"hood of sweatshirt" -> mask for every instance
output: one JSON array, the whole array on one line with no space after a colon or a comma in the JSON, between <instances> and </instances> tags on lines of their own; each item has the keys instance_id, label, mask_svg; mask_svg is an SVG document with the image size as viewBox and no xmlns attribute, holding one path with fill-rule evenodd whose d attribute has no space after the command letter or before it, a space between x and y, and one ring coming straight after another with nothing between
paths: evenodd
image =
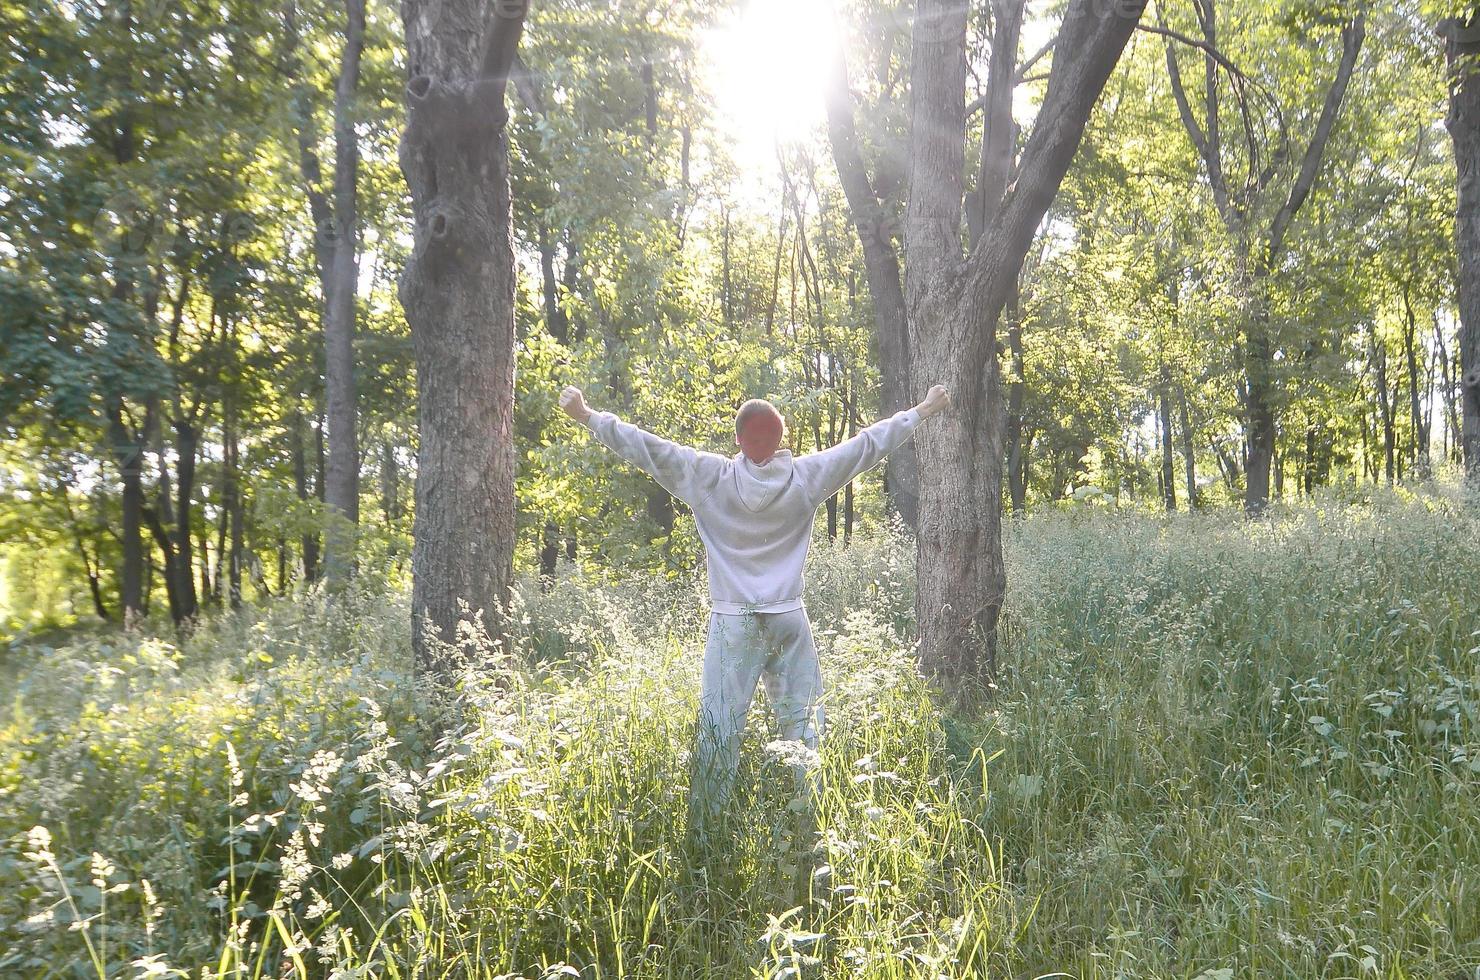
<instances>
[{"instance_id":1,"label":"hood of sweatshirt","mask_svg":"<svg viewBox=\"0 0 1480 980\"><path fill-rule=\"evenodd\" d=\"M737 494L742 504L751 512L759 512L779 497L791 481L793 470L793 458L791 452L783 449L778 451L763 465L754 464L743 452L735 454L734 476Z\"/></svg>"}]
</instances>

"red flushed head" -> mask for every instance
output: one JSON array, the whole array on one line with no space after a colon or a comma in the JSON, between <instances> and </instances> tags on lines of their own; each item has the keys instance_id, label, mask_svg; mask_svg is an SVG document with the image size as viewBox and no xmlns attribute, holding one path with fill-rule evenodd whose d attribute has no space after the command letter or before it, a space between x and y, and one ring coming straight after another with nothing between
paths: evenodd
<instances>
[{"instance_id":1,"label":"red flushed head","mask_svg":"<svg viewBox=\"0 0 1480 980\"><path fill-rule=\"evenodd\" d=\"M758 466L764 464L775 454L784 436L784 423L780 414L768 401L753 399L743 404L736 418L737 441L745 456Z\"/></svg>"}]
</instances>

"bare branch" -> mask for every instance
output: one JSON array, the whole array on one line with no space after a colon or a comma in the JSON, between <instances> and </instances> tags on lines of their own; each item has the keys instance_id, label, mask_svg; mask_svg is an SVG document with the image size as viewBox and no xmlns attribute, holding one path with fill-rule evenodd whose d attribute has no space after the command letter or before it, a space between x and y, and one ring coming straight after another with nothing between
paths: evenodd
<instances>
[{"instance_id":1,"label":"bare branch","mask_svg":"<svg viewBox=\"0 0 1480 980\"><path fill-rule=\"evenodd\" d=\"M1024 62L1018 68L1015 74L1015 81L1019 84L1027 80L1028 73L1047 53L1053 49L1057 41L1057 35L1055 35Z\"/></svg>"},{"instance_id":2,"label":"bare branch","mask_svg":"<svg viewBox=\"0 0 1480 980\"><path fill-rule=\"evenodd\" d=\"M967 225L973 244L1000 205L1012 165L1017 130L1012 117L1012 99L1016 84L1015 64L1026 0L993 0L995 30L993 34L988 70L985 113L977 187L968 197Z\"/></svg>"},{"instance_id":3,"label":"bare branch","mask_svg":"<svg viewBox=\"0 0 1480 980\"><path fill-rule=\"evenodd\" d=\"M1283 248L1284 237L1293 218L1312 190L1331 134L1365 37L1365 10L1359 10L1355 18L1342 27L1343 52L1336 75L1327 94L1316 129L1306 150L1301 167L1288 198L1272 221L1266 260L1267 265L1273 267Z\"/></svg>"}]
</instances>

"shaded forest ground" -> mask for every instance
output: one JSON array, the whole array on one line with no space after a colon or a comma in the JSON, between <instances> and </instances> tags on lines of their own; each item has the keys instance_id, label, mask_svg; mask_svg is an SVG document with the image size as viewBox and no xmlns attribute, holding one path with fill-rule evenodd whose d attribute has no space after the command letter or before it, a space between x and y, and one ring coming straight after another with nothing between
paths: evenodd
<instances>
[{"instance_id":1,"label":"shaded forest ground","mask_svg":"<svg viewBox=\"0 0 1480 980\"><path fill-rule=\"evenodd\" d=\"M807 593L829 686L821 820L827 868L807 909L795 903L784 746L773 744L757 712L745 747L733 845L706 884L682 844L686 769L704 620L701 593L686 582L564 580L548 595L525 591L512 657L465 679L472 728L439 746L422 738L403 594L356 594L328 610L309 597L213 623L189 639L98 637L11 652L21 679L0 732L0 975L166 975L459 976L1033 976L1054 972L1083 977L1473 977L1480 955L1480 511L1443 486L1423 495L1329 496L1253 525L1230 513L1162 518L1082 506L1013 523L1008 536L1010 594L999 699L972 719L945 714L915 676L900 637L912 627L911 545L892 537L814 553Z\"/></svg>"}]
</instances>

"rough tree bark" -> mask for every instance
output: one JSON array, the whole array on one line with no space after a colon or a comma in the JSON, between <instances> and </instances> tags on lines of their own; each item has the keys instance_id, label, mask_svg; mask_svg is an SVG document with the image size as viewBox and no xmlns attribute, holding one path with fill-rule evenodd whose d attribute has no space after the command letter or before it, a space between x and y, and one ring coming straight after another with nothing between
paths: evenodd
<instances>
[{"instance_id":1,"label":"rough tree bark","mask_svg":"<svg viewBox=\"0 0 1480 980\"><path fill-rule=\"evenodd\" d=\"M921 428L915 438L920 471L920 512L917 538L919 649L922 670L959 699L995 668L996 628L1005 586L1000 534L1004 410L997 357L997 326L1030 245L1080 143L1086 122L1144 9L1144 2L1073 0L1064 13L1043 103L1014 173L1008 165L1017 136L1011 122L1011 87L1016 84L1017 24L1021 22L1024 0L997 0L980 177L963 216L965 160L966 4L961 0L919 0L914 23L911 74L911 169L905 220L905 280L911 379L947 386L957 410ZM972 231L969 253L962 253L963 222Z\"/></svg>"},{"instance_id":2,"label":"rough tree bark","mask_svg":"<svg viewBox=\"0 0 1480 980\"><path fill-rule=\"evenodd\" d=\"M450 643L455 637L463 601L495 637L500 634L511 578L515 537L513 421L515 275L512 242L506 86L528 8L523 0L404 0L402 10L408 45L408 116L398 156L412 196L414 248L400 283L401 300L411 328L416 359L420 438L413 554L413 635L419 670L440 670L423 630L431 627Z\"/></svg>"},{"instance_id":3,"label":"rough tree bark","mask_svg":"<svg viewBox=\"0 0 1480 980\"><path fill-rule=\"evenodd\" d=\"M1457 170L1456 247L1458 253L1460 330L1458 341L1460 365L1461 436L1462 456L1470 481L1480 484L1480 12L1465 19L1448 19L1440 25L1445 38L1449 83L1449 107L1445 123L1452 139Z\"/></svg>"}]
</instances>

